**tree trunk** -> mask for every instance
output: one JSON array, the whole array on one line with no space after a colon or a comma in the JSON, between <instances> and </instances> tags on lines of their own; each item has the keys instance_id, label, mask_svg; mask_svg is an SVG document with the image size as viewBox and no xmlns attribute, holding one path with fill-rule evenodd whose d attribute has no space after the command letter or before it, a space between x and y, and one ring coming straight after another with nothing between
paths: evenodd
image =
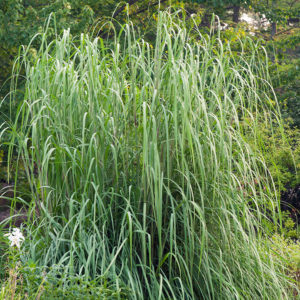
<instances>
[{"instance_id":1,"label":"tree trunk","mask_svg":"<svg viewBox=\"0 0 300 300\"><path fill-rule=\"evenodd\" d=\"M272 22L271 25L271 35L272 39L277 32L277 23L276 22Z\"/></svg>"},{"instance_id":2,"label":"tree trunk","mask_svg":"<svg viewBox=\"0 0 300 300\"><path fill-rule=\"evenodd\" d=\"M233 7L233 22L237 23L239 22L240 12L240 6L236 5L235 5Z\"/></svg>"},{"instance_id":3,"label":"tree trunk","mask_svg":"<svg viewBox=\"0 0 300 300\"><path fill-rule=\"evenodd\" d=\"M272 20L271 27L271 38L273 39L274 36L277 32L277 27L276 18ZM272 3L272 10L274 13L275 8L276 10L277 4L277 0L273 0ZM277 17L276 14L275 16Z\"/></svg>"}]
</instances>

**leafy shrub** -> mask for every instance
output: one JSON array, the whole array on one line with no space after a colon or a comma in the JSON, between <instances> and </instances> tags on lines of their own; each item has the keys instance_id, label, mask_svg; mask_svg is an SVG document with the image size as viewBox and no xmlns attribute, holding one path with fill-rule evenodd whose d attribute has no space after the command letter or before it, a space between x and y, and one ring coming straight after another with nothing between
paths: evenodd
<instances>
[{"instance_id":1,"label":"leafy shrub","mask_svg":"<svg viewBox=\"0 0 300 300\"><path fill-rule=\"evenodd\" d=\"M8 270L8 276L5 281L2 282L0 295L1 299L41 299L50 300L55 299L74 300L78 300L82 299L86 300L103 299L127 299L129 291L124 288L111 286L107 282L103 284L103 280L88 280L83 277L77 276L68 276L65 278L58 275L42 273L37 271L36 266L32 267L16 265L15 267Z\"/></svg>"},{"instance_id":2,"label":"leafy shrub","mask_svg":"<svg viewBox=\"0 0 300 300\"><path fill-rule=\"evenodd\" d=\"M273 256L280 260L285 267L286 268L286 272L290 274L297 281L299 286L300 284L300 247L300 242L278 235L274 235L268 243L268 247L271 247Z\"/></svg>"},{"instance_id":3,"label":"leafy shrub","mask_svg":"<svg viewBox=\"0 0 300 300\"><path fill-rule=\"evenodd\" d=\"M300 85L300 60L298 56L299 51L300 31L298 28L289 31L285 34L281 34L272 42L267 43L269 50L269 52L274 54L274 61L271 70L272 81L285 119L292 119L292 125L300 129L300 121L299 117L300 113L300 101L299 97Z\"/></svg>"},{"instance_id":4,"label":"leafy shrub","mask_svg":"<svg viewBox=\"0 0 300 300\"><path fill-rule=\"evenodd\" d=\"M278 67L278 72L279 82L277 87L276 85L276 90L279 102L280 103L282 112L285 119L291 119L294 127L300 128L300 97L299 99L300 91L300 59L289 62L289 64L284 64Z\"/></svg>"}]
</instances>

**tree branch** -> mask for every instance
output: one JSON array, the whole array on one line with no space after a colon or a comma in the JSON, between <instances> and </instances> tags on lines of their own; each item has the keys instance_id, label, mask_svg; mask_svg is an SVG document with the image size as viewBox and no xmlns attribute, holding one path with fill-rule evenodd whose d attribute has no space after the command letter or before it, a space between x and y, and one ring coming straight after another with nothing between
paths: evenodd
<instances>
[{"instance_id":1,"label":"tree branch","mask_svg":"<svg viewBox=\"0 0 300 300\"><path fill-rule=\"evenodd\" d=\"M158 4L166 2L168 0L160 0L162 1L158 1L148 6L147 7L136 12L134 15L137 15L145 11L151 7L158 5Z\"/></svg>"},{"instance_id":2,"label":"tree branch","mask_svg":"<svg viewBox=\"0 0 300 300\"><path fill-rule=\"evenodd\" d=\"M125 9L126 5L129 5L130 6L136 3L137 2L139 1L137 0L131 0L129 1L118 9L114 11L113 16L112 14L112 18L114 18L118 15Z\"/></svg>"}]
</instances>

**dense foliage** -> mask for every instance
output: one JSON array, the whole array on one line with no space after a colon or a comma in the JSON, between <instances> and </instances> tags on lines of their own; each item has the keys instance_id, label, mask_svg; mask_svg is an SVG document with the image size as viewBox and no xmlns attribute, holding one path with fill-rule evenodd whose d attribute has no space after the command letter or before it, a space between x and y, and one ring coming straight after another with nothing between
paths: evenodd
<instances>
[{"instance_id":1,"label":"dense foliage","mask_svg":"<svg viewBox=\"0 0 300 300\"><path fill-rule=\"evenodd\" d=\"M50 266L58 266L66 274L77 274L89 279L101 278L130 292L127 296L138 299L212 299L259 298L278 299L278 295L289 296L293 284L285 278L285 270L278 262L278 258L264 255L256 249L265 251L263 239L271 216L276 225L278 203L275 187L260 152L254 152L243 137L248 128L244 121L252 120L251 132L246 133L258 142L259 115L278 114L271 101L272 90L264 80L269 80L267 61L260 46L247 37L240 46L252 48L251 52L241 51L238 57L232 54L230 43L223 44L217 36L203 36L198 33L198 42L188 33L184 23L178 17L162 12L158 16L155 45L150 44L139 37L130 23L124 25L120 34L116 33L113 43L106 43L101 39L90 40L87 35L81 35L79 44L73 42L68 30L61 37L48 44L44 35L43 45L33 62L29 50L23 54L26 83L24 100L17 113L17 119L11 128L10 155L15 147L21 164L25 169L31 189L30 210L33 218L38 213L37 226L29 226L27 232L33 239L25 243L24 253L20 257L24 265L30 259L47 275Z\"/></svg>"},{"instance_id":2,"label":"dense foliage","mask_svg":"<svg viewBox=\"0 0 300 300\"><path fill-rule=\"evenodd\" d=\"M299 46L299 1L226 1L170 1L116 1L78 0L28 1L2 0L0 4L0 62L2 66L0 77L0 164L1 195L0 200L0 249L3 253L0 263L1 299L62 299L172 299L285 299L299 296L299 243L300 231L298 226L297 195L300 191ZM21 250L7 246L7 239L1 233L10 220L16 220L17 225L22 223L26 238ZM272 24L259 30L239 22L243 11L265 16ZM222 22L211 22L213 13L217 13ZM3 222L3 217L14 213L20 214ZM12 207L2 212L3 207L8 204ZM157 12L169 6L168 12Z\"/></svg>"}]
</instances>

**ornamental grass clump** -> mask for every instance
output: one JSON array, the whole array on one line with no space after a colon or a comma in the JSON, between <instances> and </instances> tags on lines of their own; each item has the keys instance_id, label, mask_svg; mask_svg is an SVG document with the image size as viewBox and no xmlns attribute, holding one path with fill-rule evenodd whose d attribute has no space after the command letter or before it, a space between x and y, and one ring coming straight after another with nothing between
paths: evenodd
<instances>
[{"instance_id":1,"label":"ornamental grass clump","mask_svg":"<svg viewBox=\"0 0 300 300\"><path fill-rule=\"evenodd\" d=\"M267 58L262 47L249 39L240 40L241 50L238 56L232 53L230 43L223 44L217 35L204 36L196 32L188 32L183 22L174 14L161 12L158 17L155 43L149 44L134 29L129 21L107 41L82 34L78 40L72 38L68 30L49 44L42 35L42 45L34 62L26 51L20 59L25 69L26 83L24 99L17 112L17 119L10 127L10 160L17 151L17 162L24 167L31 187L31 211L39 214L31 228L31 240L26 245L29 256L40 266L60 265L66 274L84 276L88 279L99 278L114 284L116 288L127 287L130 299L286 299L291 285L282 266L269 255L259 255L258 246L263 240L265 231L261 224L278 221L276 217L277 200L274 185L262 158L254 154L247 142L246 135L257 136L257 124L262 117L277 114L272 89L268 82ZM257 138L257 145L264 144ZM249 119L251 124L243 125Z\"/></svg>"}]
</instances>

